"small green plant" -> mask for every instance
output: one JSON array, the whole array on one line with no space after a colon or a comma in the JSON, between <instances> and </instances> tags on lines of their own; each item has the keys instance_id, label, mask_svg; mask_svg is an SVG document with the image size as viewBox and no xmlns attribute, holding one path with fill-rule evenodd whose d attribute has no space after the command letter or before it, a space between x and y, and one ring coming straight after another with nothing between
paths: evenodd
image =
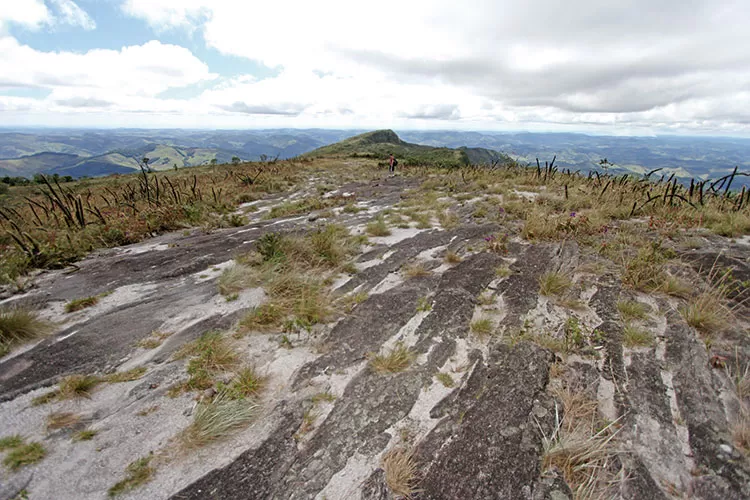
<instances>
[{"instance_id":1,"label":"small green plant","mask_svg":"<svg viewBox=\"0 0 750 500\"><path fill-rule=\"evenodd\" d=\"M646 318L650 308L644 303L632 300L622 300L617 303L618 310L621 316L624 321L641 320Z\"/></svg>"},{"instance_id":2,"label":"small green plant","mask_svg":"<svg viewBox=\"0 0 750 500\"><path fill-rule=\"evenodd\" d=\"M571 288L572 284L570 279L565 273L551 271L545 273L539 278L540 294L548 297L561 296Z\"/></svg>"},{"instance_id":3,"label":"small green plant","mask_svg":"<svg viewBox=\"0 0 750 500\"><path fill-rule=\"evenodd\" d=\"M483 292L478 296L477 301L480 305L487 307L494 305L495 301L494 294L488 290Z\"/></svg>"},{"instance_id":4,"label":"small green plant","mask_svg":"<svg viewBox=\"0 0 750 500\"><path fill-rule=\"evenodd\" d=\"M387 224L383 218L380 216L373 221L367 224L366 229L366 233L374 237L383 237L388 236L392 234L391 230L388 228Z\"/></svg>"},{"instance_id":5,"label":"small green plant","mask_svg":"<svg viewBox=\"0 0 750 500\"><path fill-rule=\"evenodd\" d=\"M57 390L53 390L46 393L36 397L32 399L31 406L38 406L49 403L53 401L57 398L59 394Z\"/></svg>"},{"instance_id":6,"label":"small green plant","mask_svg":"<svg viewBox=\"0 0 750 500\"><path fill-rule=\"evenodd\" d=\"M447 251L445 255L444 260L447 264L457 264L461 262L462 260L461 256L457 253L453 251Z\"/></svg>"},{"instance_id":7,"label":"small green plant","mask_svg":"<svg viewBox=\"0 0 750 500\"><path fill-rule=\"evenodd\" d=\"M265 387L267 381L267 377L260 375L253 366L246 366L239 370L234 378L229 385L228 392L231 397L238 398L245 398L257 396Z\"/></svg>"},{"instance_id":8,"label":"small green plant","mask_svg":"<svg viewBox=\"0 0 750 500\"><path fill-rule=\"evenodd\" d=\"M492 321L488 318L484 318L473 321L470 326L472 333L473 333L481 337L483 337L491 334L493 326Z\"/></svg>"},{"instance_id":9,"label":"small green plant","mask_svg":"<svg viewBox=\"0 0 750 500\"><path fill-rule=\"evenodd\" d=\"M236 366L238 359L229 340L217 331L210 331L205 333L197 340L184 346L174 357L179 358L190 357L187 367L187 372L190 377L185 385L187 390L204 390L214 385L214 375L230 370Z\"/></svg>"},{"instance_id":10,"label":"small green plant","mask_svg":"<svg viewBox=\"0 0 750 500\"><path fill-rule=\"evenodd\" d=\"M509 266L505 265L504 266L500 266L495 269L495 275L501 278L506 278L513 274L513 273Z\"/></svg>"},{"instance_id":11,"label":"small green plant","mask_svg":"<svg viewBox=\"0 0 750 500\"><path fill-rule=\"evenodd\" d=\"M278 326L284 315L284 311L280 305L273 302L267 302L257 307L240 320L239 327L244 331L263 331L273 327Z\"/></svg>"},{"instance_id":12,"label":"small green plant","mask_svg":"<svg viewBox=\"0 0 750 500\"><path fill-rule=\"evenodd\" d=\"M20 435L16 434L16 435L7 436L0 439L0 452L19 447L24 444L24 438Z\"/></svg>"},{"instance_id":13,"label":"small green plant","mask_svg":"<svg viewBox=\"0 0 750 500\"><path fill-rule=\"evenodd\" d=\"M144 365L139 367L133 368L124 372L117 372L107 375L102 379L106 382L113 383L127 382L132 381L139 379L146 373L147 369Z\"/></svg>"},{"instance_id":14,"label":"small green plant","mask_svg":"<svg viewBox=\"0 0 750 500\"><path fill-rule=\"evenodd\" d=\"M396 373L406 370L414 359L414 355L402 342L398 342L392 349L385 354L379 354L372 356L369 363L371 368L375 371L382 374L389 373Z\"/></svg>"},{"instance_id":15,"label":"small green plant","mask_svg":"<svg viewBox=\"0 0 750 500\"><path fill-rule=\"evenodd\" d=\"M89 441L93 439L98 433L98 431L94 429L86 429L76 433L73 437L73 441Z\"/></svg>"},{"instance_id":16,"label":"small green plant","mask_svg":"<svg viewBox=\"0 0 750 500\"><path fill-rule=\"evenodd\" d=\"M239 299L239 295L238 293L234 293L232 294L225 297L225 298L227 302L231 302L235 301Z\"/></svg>"},{"instance_id":17,"label":"small green plant","mask_svg":"<svg viewBox=\"0 0 750 500\"><path fill-rule=\"evenodd\" d=\"M74 312L90 307L95 306L99 301L99 296L90 296L84 298L76 299L72 300L65 305L65 312L70 313Z\"/></svg>"},{"instance_id":18,"label":"small green plant","mask_svg":"<svg viewBox=\"0 0 750 500\"><path fill-rule=\"evenodd\" d=\"M109 497L113 497L132 490L150 481L155 473L155 469L150 464L154 455L150 454L129 464L126 470L126 478L118 482L108 490Z\"/></svg>"},{"instance_id":19,"label":"small green plant","mask_svg":"<svg viewBox=\"0 0 750 500\"><path fill-rule=\"evenodd\" d=\"M432 310L432 304L431 300L427 297L420 297L417 302L417 309L416 307L417 312L428 312Z\"/></svg>"},{"instance_id":20,"label":"small green plant","mask_svg":"<svg viewBox=\"0 0 750 500\"><path fill-rule=\"evenodd\" d=\"M94 388L101 383L101 379L97 376L89 375L76 374L65 377L58 384L57 396L59 399L90 398Z\"/></svg>"},{"instance_id":21,"label":"small green plant","mask_svg":"<svg viewBox=\"0 0 750 500\"><path fill-rule=\"evenodd\" d=\"M225 390L215 395L213 399L201 402L196 409L192 423L180 434L180 440L185 448L196 448L226 437L233 431L248 424L256 416L258 405L250 398L234 398Z\"/></svg>"},{"instance_id":22,"label":"small green plant","mask_svg":"<svg viewBox=\"0 0 750 500\"><path fill-rule=\"evenodd\" d=\"M14 471L24 466L35 463L43 459L46 455L46 451L42 444L35 442L27 444L23 444L12 449L6 456L3 461L3 464Z\"/></svg>"},{"instance_id":23,"label":"small green plant","mask_svg":"<svg viewBox=\"0 0 750 500\"><path fill-rule=\"evenodd\" d=\"M454 386L454 381L450 374L442 372L439 372L435 377L442 385L448 388L450 388Z\"/></svg>"},{"instance_id":24,"label":"small green plant","mask_svg":"<svg viewBox=\"0 0 750 500\"><path fill-rule=\"evenodd\" d=\"M585 337L579 322L577 318L573 317L569 317L566 321L564 327L566 351L569 351L577 347L582 347L585 343Z\"/></svg>"},{"instance_id":25,"label":"small green plant","mask_svg":"<svg viewBox=\"0 0 750 500\"><path fill-rule=\"evenodd\" d=\"M643 347L652 345L654 339L647 331L632 324L627 324L623 331L623 342L626 347Z\"/></svg>"},{"instance_id":26,"label":"small green plant","mask_svg":"<svg viewBox=\"0 0 750 500\"><path fill-rule=\"evenodd\" d=\"M8 352L12 345L25 342L43 336L50 332L52 326L47 322L39 319L36 313L20 308L13 308L9 309L0 309L0 346L7 346Z\"/></svg>"},{"instance_id":27,"label":"small green plant","mask_svg":"<svg viewBox=\"0 0 750 500\"><path fill-rule=\"evenodd\" d=\"M314 395L311 400L314 405L316 405L322 402L332 402L336 400L336 396L331 393L327 391L325 392L321 392Z\"/></svg>"},{"instance_id":28,"label":"small green plant","mask_svg":"<svg viewBox=\"0 0 750 500\"><path fill-rule=\"evenodd\" d=\"M283 334L281 339L279 343L279 346L286 349L291 349L294 347L288 335L284 334Z\"/></svg>"}]
</instances>

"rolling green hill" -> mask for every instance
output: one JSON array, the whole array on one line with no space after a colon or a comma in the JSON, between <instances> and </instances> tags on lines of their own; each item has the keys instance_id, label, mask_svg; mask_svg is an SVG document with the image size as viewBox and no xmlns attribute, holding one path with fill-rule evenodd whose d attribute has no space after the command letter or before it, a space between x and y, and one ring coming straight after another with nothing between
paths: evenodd
<instances>
[{"instance_id":1,"label":"rolling green hill","mask_svg":"<svg viewBox=\"0 0 750 500\"><path fill-rule=\"evenodd\" d=\"M455 149L442 147L436 147L409 143L400 139L396 133L391 130L380 130L362 134L349 138L337 143L322 147L303 155L307 157L336 156L381 158L385 160L390 154L394 154L402 165L432 165L448 167L454 167L473 164L486 164L495 161L504 161L508 159L504 154L484 148L469 148L463 147Z\"/></svg>"}]
</instances>

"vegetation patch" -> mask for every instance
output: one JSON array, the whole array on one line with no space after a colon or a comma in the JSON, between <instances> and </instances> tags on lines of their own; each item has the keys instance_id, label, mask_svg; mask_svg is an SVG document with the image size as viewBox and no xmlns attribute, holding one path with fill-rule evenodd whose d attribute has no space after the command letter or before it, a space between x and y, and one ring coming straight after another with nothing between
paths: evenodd
<instances>
[{"instance_id":1,"label":"vegetation patch","mask_svg":"<svg viewBox=\"0 0 750 500\"><path fill-rule=\"evenodd\" d=\"M84 298L76 299L72 300L65 305L65 312L70 313L75 312L80 310L94 306L99 302L99 296L90 296Z\"/></svg>"},{"instance_id":2,"label":"vegetation patch","mask_svg":"<svg viewBox=\"0 0 750 500\"><path fill-rule=\"evenodd\" d=\"M369 364L372 369L378 373L384 374L401 372L407 369L410 365L414 358L414 354L399 341L391 350L384 354L371 355Z\"/></svg>"},{"instance_id":3,"label":"vegetation patch","mask_svg":"<svg viewBox=\"0 0 750 500\"><path fill-rule=\"evenodd\" d=\"M392 233L384 219L381 217L379 217L366 225L366 231L370 236L377 237L383 237L391 235Z\"/></svg>"},{"instance_id":4,"label":"vegetation patch","mask_svg":"<svg viewBox=\"0 0 750 500\"><path fill-rule=\"evenodd\" d=\"M51 430L68 429L77 425L81 420L81 416L70 412L55 412L48 415L46 427L48 431Z\"/></svg>"},{"instance_id":5,"label":"vegetation patch","mask_svg":"<svg viewBox=\"0 0 750 500\"><path fill-rule=\"evenodd\" d=\"M403 273L405 277L410 278L419 278L428 276L432 273L425 268L424 264L420 263L416 263L414 264L408 265L403 268Z\"/></svg>"},{"instance_id":6,"label":"vegetation patch","mask_svg":"<svg viewBox=\"0 0 750 500\"><path fill-rule=\"evenodd\" d=\"M65 377L59 382L56 397L60 399L90 398L93 391L102 381L99 377L92 375L75 374Z\"/></svg>"},{"instance_id":7,"label":"vegetation patch","mask_svg":"<svg viewBox=\"0 0 750 500\"><path fill-rule=\"evenodd\" d=\"M487 336L491 334L493 329L493 325L492 321L488 318L484 318L473 321L470 326L472 333L473 333L481 337Z\"/></svg>"},{"instance_id":8,"label":"vegetation patch","mask_svg":"<svg viewBox=\"0 0 750 500\"><path fill-rule=\"evenodd\" d=\"M25 466L33 464L42 460L46 455L46 451L42 444L37 442L32 442L27 444L22 444L11 449L3 460L3 464L13 471Z\"/></svg>"},{"instance_id":9,"label":"vegetation patch","mask_svg":"<svg viewBox=\"0 0 750 500\"><path fill-rule=\"evenodd\" d=\"M184 346L175 355L176 359L189 358L187 369L189 378L184 385L185 390L204 390L214 386L214 376L229 371L237 365L238 359L229 340L218 331L210 331L205 333L198 339Z\"/></svg>"},{"instance_id":10,"label":"vegetation patch","mask_svg":"<svg viewBox=\"0 0 750 500\"><path fill-rule=\"evenodd\" d=\"M153 331L149 336L139 341L137 345L144 349L154 349L160 346L168 337L172 335L172 332L167 332Z\"/></svg>"},{"instance_id":11,"label":"vegetation patch","mask_svg":"<svg viewBox=\"0 0 750 500\"><path fill-rule=\"evenodd\" d=\"M0 438L0 452L1 452L19 447L24 444L24 440L22 436L18 434L14 435L8 436Z\"/></svg>"},{"instance_id":12,"label":"vegetation patch","mask_svg":"<svg viewBox=\"0 0 750 500\"><path fill-rule=\"evenodd\" d=\"M147 369L145 366L141 366L122 372L117 372L107 375L103 377L103 381L111 383L116 383L133 381L139 379L146 373Z\"/></svg>"},{"instance_id":13,"label":"vegetation patch","mask_svg":"<svg viewBox=\"0 0 750 500\"><path fill-rule=\"evenodd\" d=\"M649 306L641 302L633 300L622 300L617 303L618 311L624 321L641 320L645 319L650 309Z\"/></svg>"},{"instance_id":14,"label":"vegetation patch","mask_svg":"<svg viewBox=\"0 0 750 500\"><path fill-rule=\"evenodd\" d=\"M453 251L447 251L444 257L444 261L448 264L457 264L461 262L462 260L461 256L457 253Z\"/></svg>"},{"instance_id":15,"label":"vegetation patch","mask_svg":"<svg viewBox=\"0 0 750 500\"><path fill-rule=\"evenodd\" d=\"M252 399L244 398L235 398L225 390L215 395L213 399L201 402L195 410L193 421L179 436L180 441L185 448L193 449L226 437L234 431L247 425L256 415L258 406Z\"/></svg>"},{"instance_id":16,"label":"vegetation patch","mask_svg":"<svg viewBox=\"0 0 750 500\"><path fill-rule=\"evenodd\" d=\"M559 297L569 290L572 285L570 277L565 274L560 272L551 271L543 274L539 279L540 294L549 297Z\"/></svg>"},{"instance_id":17,"label":"vegetation patch","mask_svg":"<svg viewBox=\"0 0 750 500\"><path fill-rule=\"evenodd\" d=\"M642 328L631 324L627 324L624 329L623 334L623 342L626 347L645 347L653 345L654 340L652 335L647 331Z\"/></svg>"},{"instance_id":18,"label":"vegetation patch","mask_svg":"<svg viewBox=\"0 0 750 500\"><path fill-rule=\"evenodd\" d=\"M247 288L251 287L255 279L255 274L250 267L240 264L236 264L225 269L220 276L218 280L218 289L220 294L224 296L230 296L238 293Z\"/></svg>"},{"instance_id":19,"label":"vegetation patch","mask_svg":"<svg viewBox=\"0 0 750 500\"><path fill-rule=\"evenodd\" d=\"M385 473L385 480L388 487L394 494L402 498L410 498L419 491L417 487L419 480L418 474L419 470L412 449L401 446L392 449L385 453L381 461L381 465Z\"/></svg>"},{"instance_id":20,"label":"vegetation patch","mask_svg":"<svg viewBox=\"0 0 750 500\"><path fill-rule=\"evenodd\" d=\"M49 333L52 328L51 324L40 319L35 312L19 308L13 308L9 309L0 309L0 357L10 351L11 347L43 336Z\"/></svg>"},{"instance_id":21,"label":"vegetation patch","mask_svg":"<svg viewBox=\"0 0 750 500\"><path fill-rule=\"evenodd\" d=\"M450 374L443 372L439 372L435 377L442 385L448 388L452 388L455 384L453 379L450 375Z\"/></svg>"},{"instance_id":22,"label":"vegetation patch","mask_svg":"<svg viewBox=\"0 0 750 500\"><path fill-rule=\"evenodd\" d=\"M94 429L84 429L74 434L73 441L89 441L93 439L98 433L98 431Z\"/></svg>"},{"instance_id":23,"label":"vegetation patch","mask_svg":"<svg viewBox=\"0 0 750 500\"><path fill-rule=\"evenodd\" d=\"M141 458L131 463L127 466L125 479L118 482L108 490L109 497L114 497L133 490L151 480L156 471L150 464L153 457L150 453L149 455Z\"/></svg>"}]
</instances>

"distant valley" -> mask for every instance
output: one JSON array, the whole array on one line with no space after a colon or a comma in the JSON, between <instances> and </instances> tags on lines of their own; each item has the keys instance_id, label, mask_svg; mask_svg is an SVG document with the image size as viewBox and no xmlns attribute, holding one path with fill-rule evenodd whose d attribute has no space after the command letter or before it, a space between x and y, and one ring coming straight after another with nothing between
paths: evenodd
<instances>
[{"instance_id":1,"label":"distant valley","mask_svg":"<svg viewBox=\"0 0 750 500\"><path fill-rule=\"evenodd\" d=\"M20 176L30 178L36 173L67 175L77 178L131 172L139 168L137 161L147 156L151 169L158 170L204 165L212 162L227 163L235 157L247 162L264 157L285 159L301 155L352 137L362 132L357 130L298 129L200 131L192 130L134 130L124 129L104 130L30 129L21 131L0 130L0 176ZM720 177L738 166L741 170L750 171L750 139L664 136L656 137L598 136L569 133L516 133L437 131L397 131L402 140L409 143L440 148L464 149L465 153L450 153L468 157L472 163L487 163L505 155L524 163L551 161L554 156L558 167L584 171L599 167L600 160L606 159L613 164L611 171L641 174L659 167L679 177ZM400 155L399 145L394 145L394 152ZM370 154L387 154L374 150Z\"/></svg>"}]
</instances>

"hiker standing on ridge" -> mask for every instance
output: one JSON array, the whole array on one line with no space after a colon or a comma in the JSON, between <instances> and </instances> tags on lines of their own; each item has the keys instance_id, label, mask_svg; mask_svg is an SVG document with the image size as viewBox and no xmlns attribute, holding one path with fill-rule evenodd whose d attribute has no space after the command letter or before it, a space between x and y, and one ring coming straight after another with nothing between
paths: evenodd
<instances>
[{"instance_id":1,"label":"hiker standing on ridge","mask_svg":"<svg viewBox=\"0 0 750 500\"><path fill-rule=\"evenodd\" d=\"M389 173L396 175L395 174L395 168L398 164L398 162L394 156L395 155L391 154L389 160Z\"/></svg>"}]
</instances>

